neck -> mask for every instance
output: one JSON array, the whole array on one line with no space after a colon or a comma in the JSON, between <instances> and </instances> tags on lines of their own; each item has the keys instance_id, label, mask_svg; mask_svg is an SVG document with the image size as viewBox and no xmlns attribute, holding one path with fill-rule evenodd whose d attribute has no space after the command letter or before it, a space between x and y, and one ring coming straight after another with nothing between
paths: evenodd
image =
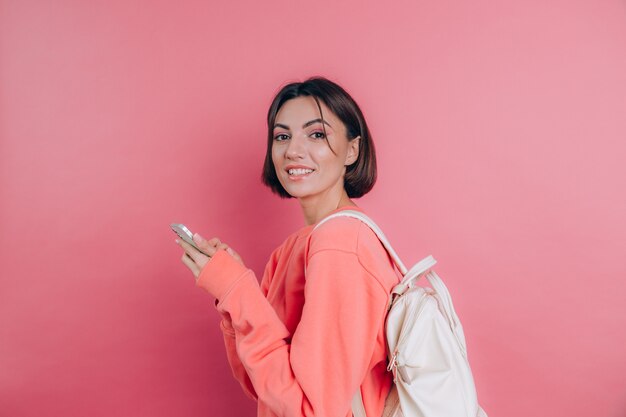
<instances>
[{"instance_id":1,"label":"neck","mask_svg":"<svg viewBox=\"0 0 626 417\"><path fill-rule=\"evenodd\" d=\"M346 192L342 189L341 195L334 198L319 196L318 195L316 200L306 200L300 199L300 203L302 208L307 226L316 223L331 212L343 206L356 206L356 204L350 200Z\"/></svg>"}]
</instances>

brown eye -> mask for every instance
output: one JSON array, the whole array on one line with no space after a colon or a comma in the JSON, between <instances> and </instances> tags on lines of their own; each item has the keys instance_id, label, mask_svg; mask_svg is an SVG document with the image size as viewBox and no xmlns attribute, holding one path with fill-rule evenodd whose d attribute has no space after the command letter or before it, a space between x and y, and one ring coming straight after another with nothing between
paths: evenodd
<instances>
[{"instance_id":1,"label":"brown eye","mask_svg":"<svg viewBox=\"0 0 626 417\"><path fill-rule=\"evenodd\" d=\"M311 135L315 136L313 137L317 139L322 139L326 137L324 133L322 132L315 132Z\"/></svg>"},{"instance_id":2,"label":"brown eye","mask_svg":"<svg viewBox=\"0 0 626 417\"><path fill-rule=\"evenodd\" d=\"M284 134L279 134L274 137L274 140L280 141L285 140L288 138L288 135Z\"/></svg>"}]
</instances>

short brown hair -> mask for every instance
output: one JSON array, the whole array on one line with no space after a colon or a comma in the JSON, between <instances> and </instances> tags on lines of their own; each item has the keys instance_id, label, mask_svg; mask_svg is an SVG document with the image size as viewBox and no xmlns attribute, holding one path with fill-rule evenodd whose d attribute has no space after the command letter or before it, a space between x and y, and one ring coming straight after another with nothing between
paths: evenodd
<instances>
[{"instance_id":1,"label":"short brown hair","mask_svg":"<svg viewBox=\"0 0 626 417\"><path fill-rule=\"evenodd\" d=\"M267 150L262 175L262 182L282 198L292 198L279 182L272 159L273 132L275 120L278 112L285 102L296 97L309 96L314 98L320 111L320 116L323 120L322 110L318 100L320 100L342 121L346 128L346 132L349 142L360 135L359 151L357 160L346 168L344 180L344 188L350 198L360 198L373 188L377 177L375 148L364 117L359 107L352 97L339 85L321 76L314 76L303 82L296 82L285 85L277 94L271 103L267 117L268 129ZM326 136L326 142L330 145Z\"/></svg>"}]
</instances>

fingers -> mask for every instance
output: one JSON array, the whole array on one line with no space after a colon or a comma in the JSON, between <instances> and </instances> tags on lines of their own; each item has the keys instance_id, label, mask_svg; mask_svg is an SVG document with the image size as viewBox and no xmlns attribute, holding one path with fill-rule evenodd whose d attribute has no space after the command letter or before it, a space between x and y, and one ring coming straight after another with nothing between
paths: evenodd
<instances>
[{"instance_id":1,"label":"fingers","mask_svg":"<svg viewBox=\"0 0 626 417\"><path fill-rule=\"evenodd\" d=\"M220 240L216 237L209 240L205 240L202 236L195 232L193 239L196 244L199 248L210 256L213 256L217 250L219 245L221 244Z\"/></svg>"},{"instance_id":2,"label":"fingers","mask_svg":"<svg viewBox=\"0 0 626 417\"><path fill-rule=\"evenodd\" d=\"M192 246L180 238L177 243L184 249L186 254L190 257L192 261L199 265L204 265L208 260L211 252L207 252L208 256L202 253Z\"/></svg>"},{"instance_id":3,"label":"fingers","mask_svg":"<svg viewBox=\"0 0 626 417\"><path fill-rule=\"evenodd\" d=\"M202 236L197 233L193 237L194 242L202 252L180 239L177 243L185 250L185 254L182 259L185 264L192 270L197 277L203 267L215 254L219 250L224 250L230 254L236 261L243 265L243 262L240 256L225 243L221 242L219 238L215 237L209 240L205 240ZM189 264L194 263L193 267Z\"/></svg>"},{"instance_id":4,"label":"fingers","mask_svg":"<svg viewBox=\"0 0 626 417\"><path fill-rule=\"evenodd\" d=\"M195 277L197 279L200 273L200 269L197 264L193 261L193 259L189 257L187 253L184 253L181 259L184 264L191 270Z\"/></svg>"},{"instance_id":5,"label":"fingers","mask_svg":"<svg viewBox=\"0 0 626 417\"><path fill-rule=\"evenodd\" d=\"M242 265L244 265L243 261L239 254L236 252L231 248L224 244L225 248L224 249L238 262Z\"/></svg>"},{"instance_id":6,"label":"fingers","mask_svg":"<svg viewBox=\"0 0 626 417\"><path fill-rule=\"evenodd\" d=\"M205 240L205 239L197 233L193 236L194 241L201 249L212 257L219 249L228 250L229 246L225 243L221 242L219 238L215 237L209 240ZM232 256L232 252L230 252Z\"/></svg>"},{"instance_id":7,"label":"fingers","mask_svg":"<svg viewBox=\"0 0 626 417\"><path fill-rule=\"evenodd\" d=\"M217 250L222 249L229 253L236 261L243 265L243 261L237 252L236 252L230 247L226 244L224 243L220 243L222 244L218 245Z\"/></svg>"},{"instance_id":8,"label":"fingers","mask_svg":"<svg viewBox=\"0 0 626 417\"><path fill-rule=\"evenodd\" d=\"M222 242L216 237L215 237L206 242L210 245L215 247L216 246L220 244Z\"/></svg>"}]
</instances>

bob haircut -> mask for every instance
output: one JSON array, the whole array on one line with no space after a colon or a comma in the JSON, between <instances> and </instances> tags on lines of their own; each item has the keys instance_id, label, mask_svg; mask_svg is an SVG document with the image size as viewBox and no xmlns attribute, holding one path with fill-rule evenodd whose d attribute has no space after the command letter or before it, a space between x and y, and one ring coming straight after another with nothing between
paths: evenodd
<instances>
[{"instance_id":1,"label":"bob haircut","mask_svg":"<svg viewBox=\"0 0 626 417\"><path fill-rule=\"evenodd\" d=\"M266 155L262 175L262 182L282 198L293 198L282 186L278 179L272 159L273 132L277 114L284 103L291 99L303 96L310 96L314 98L320 111L320 118L324 120L319 100L323 102L330 111L340 119L346 128L346 135L350 142L360 135L359 151L357 160L346 168L344 180L344 188L350 198L360 198L373 188L377 177L375 148L368 128L360 108L350 95L341 87L335 83L321 76L310 78L303 82L296 82L285 85L277 94L272 102L267 115L268 131ZM326 141L331 151L335 153L328 141L324 124L322 124Z\"/></svg>"}]
</instances>

